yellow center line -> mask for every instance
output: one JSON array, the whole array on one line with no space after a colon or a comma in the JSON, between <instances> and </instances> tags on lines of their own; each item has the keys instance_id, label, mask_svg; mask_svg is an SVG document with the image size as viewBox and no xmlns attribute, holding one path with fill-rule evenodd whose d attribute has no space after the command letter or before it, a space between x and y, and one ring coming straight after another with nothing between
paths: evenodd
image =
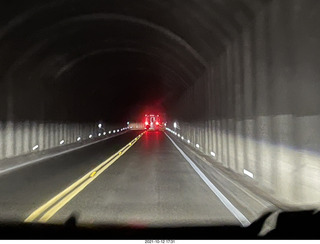
<instances>
[{"instance_id":1,"label":"yellow center line","mask_svg":"<svg viewBox=\"0 0 320 244\"><path fill-rule=\"evenodd\" d=\"M39 221L42 222L46 222L58 211L75 196L80 192L110 166L127 151L131 147L137 142L137 138L139 138L146 132L144 132L141 134L117 152L95 168L71 185L50 200L46 203L37 209L29 216L25 220L25 222L31 222L38 218L41 214L45 214L41 218ZM47 213L43 213L51 207L53 207ZM62 200L58 202L61 198Z\"/></svg>"},{"instance_id":2,"label":"yellow center line","mask_svg":"<svg viewBox=\"0 0 320 244\"><path fill-rule=\"evenodd\" d=\"M77 188L55 205L49 210L40 218L39 222L44 223L46 222L57 212L65 205L74 197L79 193L104 171L112 165L120 156L118 156L111 161L111 162L106 165L93 176L93 178L90 178L88 179ZM130 147L129 147L123 151L123 155L127 150L129 150Z\"/></svg>"}]
</instances>

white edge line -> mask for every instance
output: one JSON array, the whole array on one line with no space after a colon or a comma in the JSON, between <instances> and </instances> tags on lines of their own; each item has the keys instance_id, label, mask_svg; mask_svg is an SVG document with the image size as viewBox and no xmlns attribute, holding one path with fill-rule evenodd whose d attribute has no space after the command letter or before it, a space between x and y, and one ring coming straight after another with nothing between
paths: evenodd
<instances>
[{"instance_id":1,"label":"white edge line","mask_svg":"<svg viewBox=\"0 0 320 244\"><path fill-rule=\"evenodd\" d=\"M110 139L114 137L119 136L129 131L126 131L126 132L113 135L107 138L101 139L97 141L91 142L87 144L81 146L66 150L61 152L55 153L51 155L44 156L37 159L32 160L16 166L2 170L0 170L0 175L19 168L33 164L37 162L55 157L73 151L89 146L106 140ZM69 144L64 144L67 145L71 145ZM79 142L74 142L77 143Z\"/></svg>"},{"instance_id":2,"label":"white edge line","mask_svg":"<svg viewBox=\"0 0 320 244\"><path fill-rule=\"evenodd\" d=\"M165 132L166 135L182 155L188 162L192 167L198 174L207 185L214 193L220 200L231 213L239 220L241 224L245 227L250 225L250 221L230 202L213 184L201 171L195 164L179 147Z\"/></svg>"}]
</instances>

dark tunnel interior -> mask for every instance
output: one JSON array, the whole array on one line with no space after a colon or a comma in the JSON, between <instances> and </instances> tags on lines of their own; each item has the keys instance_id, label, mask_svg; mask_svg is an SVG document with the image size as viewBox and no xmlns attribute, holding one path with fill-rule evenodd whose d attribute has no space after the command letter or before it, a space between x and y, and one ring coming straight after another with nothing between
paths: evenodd
<instances>
[{"instance_id":1,"label":"dark tunnel interior","mask_svg":"<svg viewBox=\"0 0 320 244\"><path fill-rule=\"evenodd\" d=\"M1 1L0 61L1 73L1 120L88 121L106 120L112 122L125 121L142 110L164 110L170 114L171 104L189 87L202 76L208 64L212 62L225 50L225 46L239 33L244 25L251 21L254 15L267 1L241 1L237 0L219 1L204 0L198 1L128 1L124 0L110 1L95 0L91 1L17 1Z\"/></svg>"},{"instance_id":2,"label":"dark tunnel interior","mask_svg":"<svg viewBox=\"0 0 320 244\"><path fill-rule=\"evenodd\" d=\"M178 140L221 166L246 179L278 200L293 205L319 205L320 200L320 68L320 1L316 0L44 0L0 0L0 160L65 146L114 135L128 129L132 129L130 122L142 123L141 129L145 129L142 121L146 113L165 113L167 124L165 130Z\"/></svg>"}]
</instances>

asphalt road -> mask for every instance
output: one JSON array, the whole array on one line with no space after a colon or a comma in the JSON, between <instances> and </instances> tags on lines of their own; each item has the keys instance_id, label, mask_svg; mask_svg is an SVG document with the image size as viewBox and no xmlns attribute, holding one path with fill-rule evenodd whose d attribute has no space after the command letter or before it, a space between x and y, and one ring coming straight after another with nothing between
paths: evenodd
<instances>
[{"instance_id":1,"label":"asphalt road","mask_svg":"<svg viewBox=\"0 0 320 244\"><path fill-rule=\"evenodd\" d=\"M182 225L187 226L221 224L241 224L234 216L222 203L204 182L166 136L163 132L147 132L123 154L117 158L102 172L94 176L87 178L90 182L75 194L49 219L47 223L63 223L71 216L75 216L78 223L89 224L115 224L151 226L163 226ZM24 167L8 173L0 175L0 221L12 220L23 221L36 210L94 168L99 165L139 135L142 131L132 131L117 137L74 151Z\"/></svg>"}]
</instances>

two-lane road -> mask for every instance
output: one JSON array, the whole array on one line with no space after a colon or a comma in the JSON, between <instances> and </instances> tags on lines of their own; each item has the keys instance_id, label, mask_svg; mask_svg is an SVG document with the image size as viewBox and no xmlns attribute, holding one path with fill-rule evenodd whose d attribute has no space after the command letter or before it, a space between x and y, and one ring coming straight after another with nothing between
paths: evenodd
<instances>
[{"instance_id":1,"label":"two-lane road","mask_svg":"<svg viewBox=\"0 0 320 244\"><path fill-rule=\"evenodd\" d=\"M132 131L120 136L71 152L27 166L0 176L0 217L2 221L11 220L23 221L32 213L110 157L115 154L117 157L98 176L94 176L87 185L83 187L54 214L47 222L51 223L63 223L72 215L76 216L79 223L90 224L121 224L144 225L187 225L238 224L240 223L224 205L195 171L167 137L164 132L147 132L132 145L129 143L142 132ZM128 144L128 147L122 155L116 155L118 151Z\"/></svg>"}]
</instances>

